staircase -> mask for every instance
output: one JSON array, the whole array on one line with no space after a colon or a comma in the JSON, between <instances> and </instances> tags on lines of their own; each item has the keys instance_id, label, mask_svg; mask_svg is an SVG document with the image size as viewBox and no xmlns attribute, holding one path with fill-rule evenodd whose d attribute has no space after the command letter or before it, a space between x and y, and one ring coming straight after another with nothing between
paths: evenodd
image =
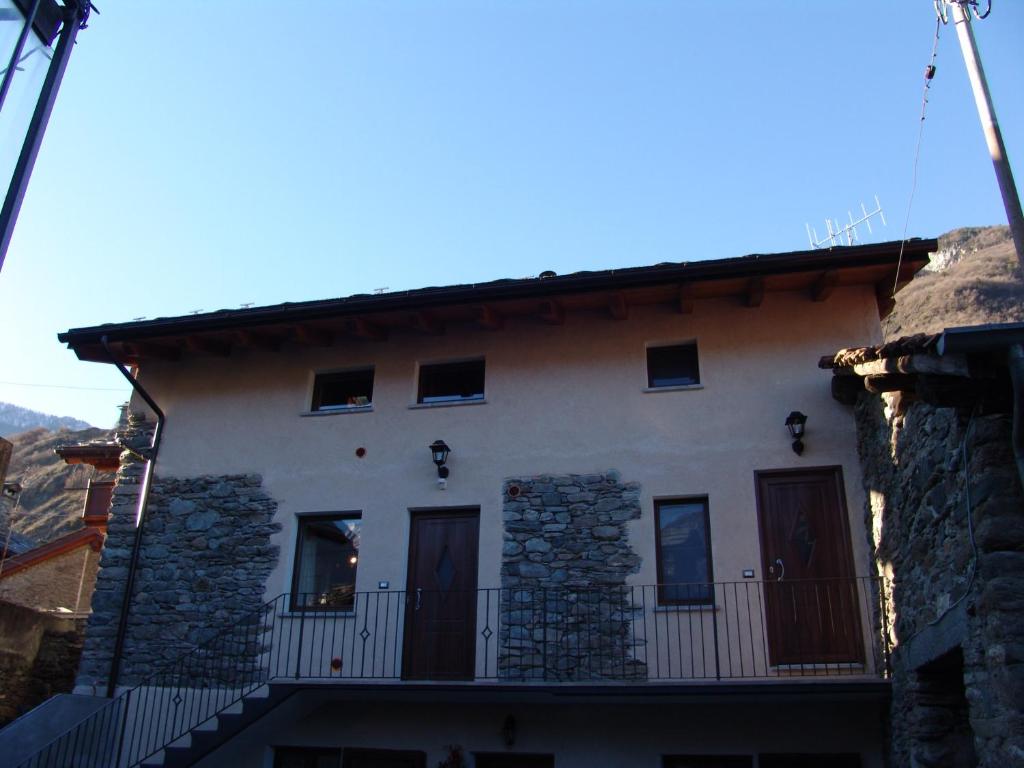
<instances>
[{"instance_id":1,"label":"staircase","mask_svg":"<svg viewBox=\"0 0 1024 768\"><path fill-rule=\"evenodd\" d=\"M272 684L258 689L218 714L210 721L191 730L184 736L148 758L141 763L142 768L186 768L195 764L204 757L255 723L291 696L297 690L297 686L288 684Z\"/></svg>"},{"instance_id":2,"label":"staircase","mask_svg":"<svg viewBox=\"0 0 1024 768\"><path fill-rule=\"evenodd\" d=\"M20 764L17 768L118 768L191 766L263 717L300 688L293 681L298 675L280 648L283 634L275 623L287 606L287 596L279 596L166 666L156 669L146 680L114 697ZM292 651L292 637L288 634L287 654Z\"/></svg>"}]
</instances>

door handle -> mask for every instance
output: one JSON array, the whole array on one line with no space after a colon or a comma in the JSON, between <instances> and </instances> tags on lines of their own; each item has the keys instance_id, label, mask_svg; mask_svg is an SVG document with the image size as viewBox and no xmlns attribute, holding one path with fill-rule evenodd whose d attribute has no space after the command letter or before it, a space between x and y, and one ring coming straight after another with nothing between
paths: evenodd
<instances>
[{"instance_id":1,"label":"door handle","mask_svg":"<svg viewBox=\"0 0 1024 768\"><path fill-rule=\"evenodd\" d=\"M414 608L415 612L421 609L422 601L422 589L417 587L416 592L416 602Z\"/></svg>"},{"instance_id":2,"label":"door handle","mask_svg":"<svg viewBox=\"0 0 1024 768\"><path fill-rule=\"evenodd\" d=\"M783 560L781 558L777 558L775 562L780 568L780 572L776 580L780 582L783 580L785 572L785 568Z\"/></svg>"}]
</instances>

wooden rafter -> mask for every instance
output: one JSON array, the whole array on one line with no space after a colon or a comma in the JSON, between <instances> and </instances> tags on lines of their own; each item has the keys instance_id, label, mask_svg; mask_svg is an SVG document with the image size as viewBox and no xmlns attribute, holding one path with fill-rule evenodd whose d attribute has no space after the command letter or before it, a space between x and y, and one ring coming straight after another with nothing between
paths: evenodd
<instances>
[{"instance_id":1,"label":"wooden rafter","mask_svg":"<svg viewBox=\"0 0 1024 768\"><path fill-rule=\"evenodd\" d=\"M827 270L820 275L811 287L811 299L815 302L822 302L828 299L839 282L839 274L838 270Z\"/></svg>"},{"instance_id":2,"label":"wooden rafter","mask_svg":"<svg viewBox=\"0 0 1024 768\"><path fill-rule=\"evenodd\" d=\"M496 331L504 328L504 319L502 315L490 305L484 305L477 308L476 323L486 330Z\"/></svg>"},{"instance_id":3,"label":"wooden rafter","mask_svg":"<svg viewBox=\"0 0 1024 768\"><path fill-rule=\"evenodd\" d=\"M760 307L763 301L765 288L763 278L759 276L751 278L747 284L744 295L744 306L750 308Z\"/></svg>"},{"instance_id":4,"label":"wooden rafter","mask_svg":"<svg viewBox=\"0 0 1024 768\"><path fill-rule=\"evenodd\" d=\"M350 334L367 340L376 341L385 341L388 337L388 333L386 329L360 318L353 318L344 321L344 329Z\"/></svg>"},{"instance_id":5,"label":"wooden rafter","mask_svg":"<svg viewBox=\"0 0 1024 768\"><path fill-rule=\"evenodd\" d=\"M186 348L192 351L222 357L226 357L230 355L231 349L231 344L222 340L201 336L188 336L185 341Z\"/></svg>"},{"instance_id":6,"label":"wooden rafter","mask_svg":"<svg viewBox=\"0 0 1024 768\"><path fill-rule=\"evenodd\" d=\"M445 325L432 313L425 311L417 311L410 316L410 324L417 330L423 333L431 335L440 335L445 333Z\"/></svg>"},{"instance_id":7,"label":"wooden rafter","mask_svg":"<svg viewBox=\"0 0 1024 768\"><path fill-rule=\"evenodd\" d=\"M609 313L614 320L621 321L628 319L629 311L629 306L624 295L620 290L612 294L609 300Z\"/></svg>"},{"instance_id":8,"label":"wooden rafter","mask_svg":"<svg viewBox=\"0 0 1024 768\"><path fill-rule=\"evenodd\" d=\"M315 346L329 347L333 345L335 341L334 334L324 329L314 327L304 324L294 326L295 339L300 343Z\"/></svg>"},{"instance_id":9,"label":"wooden rafter","mask_svg":"<svg viewBox=\"0 0 1024 768\"><path fill-rule=\"evenodd\" d=\"M693 283L684 283L679 286L678 297L678 310L680 314L693 314L694 308L694 301L695 289Z\"/></svg>"},{"instance_id":10,"label":"wooden rafter","mask_svg":"<svg viewBox=\"0 0 1024 768\"><path fill-rule=\"evenodd\" d=\"M565 311L563 305L558 301L554 299L546 299L541 301L538 316L541 321L551 325L560 325L564 324L565 316Z\"/></svg>"}]
</instances>

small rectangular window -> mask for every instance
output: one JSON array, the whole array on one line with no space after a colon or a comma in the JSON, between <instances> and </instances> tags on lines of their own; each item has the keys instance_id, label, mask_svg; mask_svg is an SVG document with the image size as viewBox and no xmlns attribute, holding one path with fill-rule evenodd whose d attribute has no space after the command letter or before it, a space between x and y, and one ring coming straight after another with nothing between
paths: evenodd
<instances>
[{"instance_id":1,"label":"small rectangular window","mask_svg":"<svg viewBox=\"0 0 1024 768\"><path fill-rule=\"evenodd\" d=\"M341 753L341 749L274 747L274 768L339 768Z\"/></svg>"},{"instance_id":2,"label":"small rectangular window","mask_svg":"<svg viewBox=\"0 0 1024 768\"><path fill-rule=\"evenodd\" d=\"M697 348L696 342L666 346L653 346L647 348L648 387L652 388L696 385L700 383Z\"/></svg>"},{"instance_id":3,"label":"small rectangular window","mask_svg":"<svg viewBox=\"0 0 1024 768\"><path fill-rule=\"evenodd\" d=\"M663 757L662 768L752 768L753 764L752 756L730 755L669 755Z\"/></svg>"},{"instance_id":4,"label":"small rectangular window","mask_svg":"<svg viewBox=\"0 0 1024 768\"><path fill-rule=\"evenodd\" d=\"M299 518L295 570L292 595L292 610L316 610L345 611L354 609L356 577L360 538L361 516L357 512L339 515L303 516Z\"/></svg>"},{"instance_id":5,"label":"small rectangular window","mask_svg":"<svg viewBox=\"0 0 1024 768\"><path fill-rule=\"evenodd\" d=\"M357 370L316 374L311 411L324 411L341 410L372 405L374 374L373 368Z\"/></svg>"},{"instance_id":6,"label":"small rectangular window","mask_svg":"<svg viewBox=\"0 0 1024 768\"><path fill-rule=\"evenodd\" d=\"M435 403L462 402L484 399L484 374L485 368L484 359L468 361L425 365L420 366L417 402L422 404Z\"/></svg>"},{"instance_id":7,"label":"small rectangular window","mask_svg":"<svg viewBox=\"0 0 1024 768\"><path fill-rule=\"evenodd\" d=\"M712 605L714 601L711 561L708 504L706 499L661 500L655 503L656 542L657 546L658 600L661 605Z\"/></svg>"}]
</instances>

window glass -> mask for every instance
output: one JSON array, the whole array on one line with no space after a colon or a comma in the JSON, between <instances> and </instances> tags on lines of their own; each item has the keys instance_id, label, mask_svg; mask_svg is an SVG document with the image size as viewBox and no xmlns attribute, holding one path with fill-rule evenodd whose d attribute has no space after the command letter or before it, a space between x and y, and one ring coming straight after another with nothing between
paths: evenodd
<instances>
[{"instance_id":1,"label":"window glass","mask_svg":"<svg viewBox=\"0 0 1024 768\"><path fill-rule=\"evenodd\" d=\"M708 526L708 508L706 499L661 501L655 504L657 532L657 557L659 589L659 602L663 604L709 604L713 603L712 580Z\"/></svg>"},{"instance_id":2,"label":"window glass","mask_svg":"<svg viewBox=\"0 0 1024 768\"><path fill-rule=\"evenodd\" d=\"M484 396L484 360L425 365L420 367L417 403L425 403L456 402L478 400L482 400Z\"/></svg>"},{"instance_id":3,"label":"window glass","mask_svg":"<svg viewBox=\"0 0 1024 768\"><path fill-rule=\"evenodd\" d=\"M370 405L372 401L374 370L370 369L318 374L315 379L312 407L313 411L339 410Z\"/></svg>"},{"instance_id":4,"label":"window glass","mask_svg":"<svg viewBox=\"0 0 1024 768\"><path fill-rule=\"evenodd\" d=\"M662 387L695 385L700 383L698 363L697 346L695 342L668 346L647 347L648 388Z\"/></svg>"},{"instance_id":5,"label":"window glass","mask_svg":"<svg viewBox=\"0 0 1024 768\"><path fill-rule=\"evenodd\" d=\"M360 520L358 515L348 514L333 516L299 517L299 525L296 568L292 601L293 609L332 610L353 610L360 537Z\"/></svg>"}]
</instances>

